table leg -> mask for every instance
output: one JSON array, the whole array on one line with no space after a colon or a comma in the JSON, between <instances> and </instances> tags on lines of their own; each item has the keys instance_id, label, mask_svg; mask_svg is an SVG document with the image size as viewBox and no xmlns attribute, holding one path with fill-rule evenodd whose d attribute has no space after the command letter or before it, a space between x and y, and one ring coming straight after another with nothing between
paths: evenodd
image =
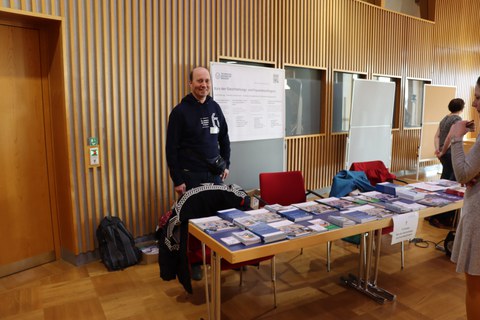
<instances>
[{"instance_id":1,"label":"table leg","mask_svg":"<svg viewBox=\"0 0 480 320\"><path fill-rule=\"evenodd\" d=\"M221 257L216 252L212 251L211 254L212 260L211 264L212 274L212 285L211 289L212 303L212 307L211 314L213 315L213 319L221 319Z\"/></svg>"},{"instance_id":2,"label":"table leg","mask_svg":"<svg viewBox=\"0 0 480 320\"><path fill-rule=\"evenodd\" d=\"M396 299L396 295L389 292L377 286L378 273L379 267L380 256L381 246L382 234L381 230L376 230L375 239L375 258L374 271L373 269L374 275L372 281L369 280L368 286L368 290L374 293L379 296L383 297L386 300L393 301Z\"/></svg>"},{"instance_id":3,"label":"table leg","mask_svg":"<svg viewBox=\"0 0 480 320\"><path fill-rule=\"evenodd\" d=\"M365 279L364 288L365 290L369 290L367 286L369 282L370 276L373 248L373 235L375 231L370 231L372 232L369 232L367 237L366 260L365 274L364 281Z\"/></svg>"},{"instance_id":4,"label":"table leg","mask_svg":"<svg viewBox=\"0 0 480 320\"><path fill-rule=\"evenodd\" d=\"M382 289L371 285L370 280L370 272L372 268L373 239L375 231L373 230L368 233L368 242L365 244L365 234L361 234L361 239L359 257L358 277L351 274L346 278L342 276L341 280L344 284L355 289L371 298L382 305L388 299L386 296L387 293L394 297L393 295ZM378 265L374 272L378 272Z\"/></svg>"},{"instance_id":5,"label":"table leg","mask_svg":"<svg viewBox=\"0 0 480 320\"><path fill-rule=\"evenodd\" d=\"M377 282L379 265L380 257L381 240L382 234L381 230L376 230L375 237L376 235L375 248L375 261L374 270L373 285L376 286Z\"/></svg>"},{"instance_id":6,"label":"table leg","mask_svg":"<svg viewBox=\"0 0 480 320\"><path fill-rule=\"evenodd\" d=\"M359 257L359 262L358 266L357 279L361 281L363 278L365 263L364 257L366 256L364 255L365 249L365 235L363 232L360 236L360 240Z\"/></svg>"},{"instance_id":7,"label":"table leg","mask_svg":"<svg viewBox=\"0 0 480 320\"><path fill-rule=\"evenodd\" d=\"M206 259L206 247L204 242L201 242L202 248L202 255L204 272L205 286L205 294L207 307L208 315L208 319L211 320L212 318L211 307L211 303L209 294L208 275Z\"/></svg>"}]
</instances>

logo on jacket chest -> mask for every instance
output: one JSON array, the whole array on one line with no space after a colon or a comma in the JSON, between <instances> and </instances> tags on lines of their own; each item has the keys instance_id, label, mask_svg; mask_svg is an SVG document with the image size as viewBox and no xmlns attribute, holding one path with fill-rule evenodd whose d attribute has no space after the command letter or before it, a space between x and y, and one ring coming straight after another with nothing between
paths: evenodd
<instances>
[{"instance_id":1,"label":"logo on jacket chest","mask_svg":"<svg viewBox=\"0 0 480 320\"><path fill-rule=\"evenodd\" d=\"M200 118L200 120L202 128L209 128L209 117L204 117Z\"/></svg>"},{"instance_id":2,"label":"logo on jacket chest","mask_svg":"<svg viewBox=\"0 0 480 320\"><path fill-rule=\"evenodd\" d=\"M220 125L218 117L217 117L214 112L210 117L204 117L200 118L201 125L202 129L210 129L210 133L213 134L218 134ZM211 117L211 121L210 123L210 119ZM211 126L210 124L211 122Z\"/></svg>"}]
</instances>

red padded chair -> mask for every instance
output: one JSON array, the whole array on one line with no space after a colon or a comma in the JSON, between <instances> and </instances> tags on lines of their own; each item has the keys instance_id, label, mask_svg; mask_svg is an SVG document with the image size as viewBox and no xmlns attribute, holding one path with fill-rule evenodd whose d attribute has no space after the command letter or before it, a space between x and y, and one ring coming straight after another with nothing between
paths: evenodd
<instances>
[{"instance_id":1,"label":"red padded chair","mask_svg":"<svg viewBox=\"0 0 480 320\"><path fill-rule=\"evenodd\" d=\"M363 171L366 175L372 186L374 186L378 183L385 182L393 182L396 178L395 174L390 173L382 161L376 160L378 161L357 162L351 163L350 171Z\"/></svg>"},{"instance_id":2,"label":"red padded chair","mask_svg":"<svg viewBox=\"0 0 480 320\"><path fill-rule=\"evenodd\" d=\"M295 203L301 203L307 201L307 194L313 194L321 198L322 196L312 191L305 188L304 179L301 171L286 171L284 172L267 172L259 174L260 199L263 204L272 204L289 205ZM330 240L327 244L327 270L330 271L330 262L331 244Z\"/></svg>"},{"instance_id":3,"label":"red padded chair","mask_svg":"<svg viewBox=\"0 0 480 320\"><path fill-rule=\"evenodd\" d=\"M260 196L266 203L271 204L289 205L293 203L298 203L305 202L307 194L304 183L304 180L301 171L287 171L285 172L277 172L261 173L259 174Z\"/></svg>"},{"instance_id":4,"label":"red padded chair","mask_svg":"<svg viewBox=\"0 0 480 320\"><path fill-rule=\"evenodd\" d=\"M405 181L397 179L396 175L390 173L388 169L382 161L378 160L374 161L360 162L355 162L351 164L350 171L363 171L366 175L370 182L373 187L378 183L385 182L394 182L394 180L407 184ZM401 242L401 268L404 269L404 242ZM388 234L393 231L393 227L389 227L382 229L382 234Z\"/></svg>"}]
</instances>

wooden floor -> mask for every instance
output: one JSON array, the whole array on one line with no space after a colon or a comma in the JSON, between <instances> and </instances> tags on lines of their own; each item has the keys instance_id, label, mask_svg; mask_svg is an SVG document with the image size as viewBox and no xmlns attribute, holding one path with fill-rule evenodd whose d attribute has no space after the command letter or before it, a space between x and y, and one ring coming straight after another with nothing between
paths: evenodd
<instances>
[{"instance_id":1,"label":"wooden floor","mask_svg":"<svg viewBox=\"0 0 480 320\"><path fill-rule=\"evenodd\" d=\"M421 221L418 228L417 237L427 240L428 247L424 248L412 243L406 245L405 270L400 269L400 244L390 245L388 235L383 236L378 286L398 295L396 301L379 304L360 293L341 284L340 277L356 272L358 265L358 246L339 240L334 242L332 250L332 271L326 272L326 245L305 248L302 255L297 251L277 255L277 308L273 310L273 298L270 279L270 262L263 262L259 268L251 267L245 272L243 286L239 287L239 271L222 271L222 319L278 319L367 320L373 319L420 320L453 320L466 318L464 305L465 287L464 275L455 273L455 267L441 250L435 249L435 243L442 242L449 230L431 227L427 221ZM89 319L208 319L205 301L204 281L193 282L194 295L187 295L177 280L166 282L159 278L159 268L157 264L137 265L118 272L109 272L99 261L78 267L62 261L57 261L0 279L0 319L51 319L56 320Z\"/></svg>"},{"instance_id":2,"label":"wooden floor","mask_svg":"<svg viewBox=\"0 0 480 320\"><path fill-rule=\"evenodd\" d=\"M384 319L440 320L465 319L464 302L465 281L463 275L455 273L454 266L444 254L435 248L434 243L442 240L449 230L433 228L426 222L421 222L417 236L430 241L428 248L421 248L410 242L406 247L406 267L402 271L400 267L400 246L388 244L389 236L384 236L380 268L379 285L397 295L397 300L380 305L358 292L340 284L340 277L356 271L358 250L356 246L340 240L334 243L332 272L327 272L325 266L325 245L305 249L303 254L299 255L300 251L277 255L277 275L278 307L274 310L268 262L261 264L259 269L250 266L244 274L244 285L239 287L239 271L223 271L222 276L222 319L343 319L347 320ZM0 319L207 319L203 281L194 283L194 295L187 295L177 281L164 282L159 277L158 264L138 265L119 272L108 272L99 261L78 268L61 260L0 279Z\"/></svg>"}]
</instances>

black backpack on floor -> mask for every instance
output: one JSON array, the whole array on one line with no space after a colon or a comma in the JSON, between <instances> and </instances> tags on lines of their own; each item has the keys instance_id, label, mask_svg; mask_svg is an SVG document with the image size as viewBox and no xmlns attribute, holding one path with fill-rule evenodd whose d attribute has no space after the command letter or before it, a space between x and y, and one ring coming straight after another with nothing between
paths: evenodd
<instances>
[{"instance_id":1,"label":"black backpack on floor","mask_svg":"<svg viewBox=\"0 0 480 320\"><path fill-rule=\"evenodd\" d=\"M101 259L109 271L120 270L138 263L141 258L141 251L136 246L132 235L125 226L119 217L104 217L96 231L96 235L99 246L99 250Z\"/></svg>"},{"instance_id":2,"label":"black backpack on floor","mask_svg":"<svg viewBox=\"0 0 480 320\"><path fill-rule=\"evenodd\" d=\"M444 241L444 246L445 252L448 257L451 257L452 249L453 249L453 245L455 238L456 232L454 231L450 231L447 235Z\"/></svg>"}]
</instances>

